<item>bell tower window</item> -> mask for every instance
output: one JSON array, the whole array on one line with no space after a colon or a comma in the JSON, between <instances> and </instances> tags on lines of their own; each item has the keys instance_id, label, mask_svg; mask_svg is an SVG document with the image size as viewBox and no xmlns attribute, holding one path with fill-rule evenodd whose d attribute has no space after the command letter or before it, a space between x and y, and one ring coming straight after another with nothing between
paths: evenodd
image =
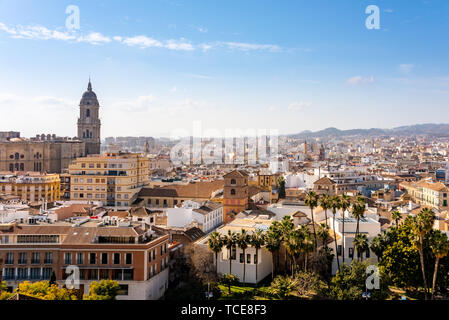
<instances>
[{"instance_id":1,"label":"bell tower window","mask_svg":"<svg viewBox=\"0 0 449 320\"><path fill-rule=\"evenodd\" d=\"M90 109L87 109L86 112L86 117L90 117Z\"/></svg>"}]
</instances>

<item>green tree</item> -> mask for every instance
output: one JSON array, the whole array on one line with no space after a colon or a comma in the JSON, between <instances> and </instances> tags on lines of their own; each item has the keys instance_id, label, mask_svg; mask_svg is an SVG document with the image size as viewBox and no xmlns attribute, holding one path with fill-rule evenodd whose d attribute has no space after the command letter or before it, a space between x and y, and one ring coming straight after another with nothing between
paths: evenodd
<instances>
[{"instance_id":1,"label":"green tree","mask_svg":"<svg viewBox=\"0 0 449 320\"><path fill-rule=\"evenodd\" d=\"M345 194L343 193L340 197L339 203L340 201L340 207L342 211L342 239L342 262L344 265L345 261L345 212L351 205L351 201L349 197Z\"/></svg>"},{"instance_id":2,"label":"green tree","mask_svg":"<svg viewBox=\"0 0 449 320\"><path fill-rule=\"evenodd\" d=\"M265 242L265 235L264 235L262 230L258 229L258 230L252 233L250 242L252 246L256 251L256 256L255 254L256 260L256 267L255 265L256 273L256 286L258 282L258 273L259 255L259 251L262 246L264 246Z\"/></svg>"},{"instance_id":3,"label":"green tree","mask_svg":"<svg viewBox=\"0 0 449 320\"><path fill-rule=\"evenodd\" d=\"M397 226L398 228L399 222L399 221L402 217L400 212L398 210L394 210L391 214L391 219L395 221L396 228Z\"/></svg>"},{"instance_id":4,"label":"green tree","mask_svg":"<svg viewBox=\"0 0 449 320\"><path fill-rule=\"evenodd\" d=\"M331 209L331 198L330 196L326 194L322 194L319 198L319 203L320 205L323 209L325 213L325 218L326 226L328 226L328 218L327 211L330 207Z\"/></svg>"},{"instance_id":5,"label":"green tree","mask_svg":"<svg viewBox=\"0 0 449 320\"><path fill-rule=\"evenodd\" d=\"M435 257L435 263L433 279L432 284L432 294L431 298L434 299L435 293L435 288L437 277L439 263L440 259L441 259L447 256L449 251L449 241L447 236L441 232L437 231L432 234L430 245L432 251Z\"/></svg>"},{"instance_id":6,"label":"green tree","mask_svg":"<svg viewBox=\"0 0 449 320\"><path fill-rule=\"evenodd\" d=\"M382 235L378 235L372 239L370 244L370 248L376 255L378 259L378 261L380 261L382 257L384 249L385 249L385 244Z\"/></svg>"},{"instance_id":7,"label":"green tree","mask_svg":"<svg viewBox=\"0 0 449 320\"><path fill-rule=\"evenodd\" d=\"M353 216L356 220L357 221L356 226L356 235L359 234L359 224L361 219L364 218L365 208L365 200L363 197L359 196L358 196L356 200L352 205L352 214Z\"/></svg>"},{"instance_id":8,"label":"green tree","mask_svg":"<svg viewBox=\"0 0 449 320\"><path fill-rule=\"evenodd\" d=\"M228 234L223 238L223 242L226 247L229 251L229 274L232 274L232 249L235 248L236 243L237 241L237 237L236 233L231 231L232 230L228 230Z\"/></svg>"},{"instance_id":9,"label":"green tree","mask_svg":"<svg viewBox=\"0 0 449 320\"><path fill-rule=\"evenodd\" d=\"M77 300L76 294L73 290L69 290L65 288L60 288L54 284L50 284L49 281L41 281L32 283L28 281L24 281L26 282L19 283L18 287L15 292L45 300Z\"/></svg>"},{"instance_id":10,"label":"green tree","mask_svg":"<svg viewBox=\"0 0 449 320\"><path fill-rule=\"evenodd\" d=\"M316 250L317 242L317 237L315 228L314 209L315 208L317 207L318 203L318 197L314 191L309 191L306 195L304 202L310 209L311 211L312 222L314 238L315 242L315 248Z\"/></svg>"},{"instance_id":11,"label":"green tree","mask_svg":"<svg viewBox=\"0 0 449 320\"><path fill-rule=\"evenodd\" d=\"M212 232L208 240L208 245L209 249L213 251L215 255L215 259L216 275L218 275L218 255L222 250L224 244L223 243L221 236L218 232Z\"/></svg>"},{"instance_id":12,"label":"green tree","mask_svg":"<svg viewBox=\"0 0 449 320\"><path fill-rule=\"evenodd\" d=\"M328 247L328 243L327 245L330 235L329 228L327 224L321 223L319 226L317 233L318 238L322 241L324 247L326 248Z\"/></svg>"},{"instance_id":13,"label":"green tree","mask_svg":"<svg viewBox=\"0 0 449 320\"><path fill-rule=\"evenodd\" d=\"M243 252L243 282L245 285L246 265L246 249L247 249L250 242L250 237L248 233L247 233L245 229L242 229L240 234L237 236L236 243L242 250Z\"/></svg>"},{"instance_id":14,"label":"green tree","mask_svg":"<svg viewBox=\"0 0 449 320\"><path fill-rule=\"evenodd\" d=\"M367 276L366 271L369 264L367 261L363 262L353 261L350 266L344 265L342 267L332 279L329 294L330 298L337 300L359 300L363 299L362 294L366 289L366 282ZM388 294L388 288L385 276L380 271L380 290L372 290L371 295L372 299L384 299Z\"/></svg>"},{"instance_id":15,"label":"green tree","mask_svg":"<svg viewBox=\"0 0 449 320\"><path fill-rule=\"evenodd\" d=\"M285 243L288 239L290 234L294 229L294 225L293 220L290 215L285 215L287 216L284 216L279 225L279 230L281 235L280 239L285 248ZM287 262L288 258L286 253L285 258L284 265L284 269L287 270Z\"/></svg>"},{"instance_id":16,"label":"green tree","mask_svg":"<svg viewBox=\"0 0 449 320\"><path fill-rule=\"evenodd\" d=\"M266 234L266 241L265 245L267 249L272 255L272 279L274 279L276 261L278 260L274 257L278 256L282 241L281 238L281 233L279 229L279 225L278 221L274 221L268 230Z\"/></svg>"},{"instance_id":17,"label":"green tree","mask_svg":"<svg viewBox=\"0 0 449 320\"><path fill-rule=\"evenodd\" d=\"M426 275L425 271L424 250L424 243L425 239L430 233L432 229L435 219L434 212L428 208L424 208L414 217L412 227L413 232L412 235L412 241L419 253L420 259L421 269L423 278L425 294L425 299L428 300L428 287Z\"/></svg>"},{"instance_id":18,"label":"green tree","mask_svg":"<svg viewBox=\"0 0 449 320\"><path fill-rule=\"evenodd\" d=\"M278 191L279 197L280 199L284 199L286 197L285 184L285 180L283 176L280 176L277 181L278 187Z\"/></svg>"},{"instance_id":19,"label":"green tree","mask_svg":"<svg viewBox=\"0 0 449 320\"><path fill-rule=\"evenodd\" d=\"M359 233L357 234L356 234L353 242L354 244L354 246L357 252L358 258L359 259L363 260L363 253L369 250L369 243L366 235L364 234Z\"/></svg>"},{"instance_id":20,"label":"green tree","mask_svg":"<svg viewBox=\"0 0 449 320\"><path fill-rule=\"evenodd\" d=\"M231 286L239 283L239 280L237 276L232 274L223 274L221 278L221 283L226 286L228 286L228 292L230 296L231 294Z\"/></svg>"},{"instance_id":21,"label":"green tree","mask_svg":"<svg viewBox=\"0 0 449 320\"><path fill-rule=\"evenodd\" d=\"M101 280L100 282L94 281L90 284L89 291L89 295L84 295L84 300L115 300L119 290L120 290L120 286L118 282L114 280Z\"/></svg>"},{"instance_id":22,"label":"green tree","mask_svg":"<svg viewBox=\"0 0 449 320\"><path fill-rule=\"evenodd\" d=\"M272 283L268 290L269 293L279 299L284 299L290 295L291 293L295 291L299 284L299 282L296 278L288 276L277 276Z\"/></svg>"}]
</instances>

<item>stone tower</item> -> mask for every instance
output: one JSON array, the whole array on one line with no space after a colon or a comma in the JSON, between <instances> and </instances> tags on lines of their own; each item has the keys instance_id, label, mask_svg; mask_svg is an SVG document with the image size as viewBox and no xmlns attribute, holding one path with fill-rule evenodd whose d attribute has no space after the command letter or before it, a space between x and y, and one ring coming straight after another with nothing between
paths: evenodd
<instances>
[{"instance_id":1,"label":"stone tower","mask_svg":"<svg viewBox=\"0 0 449 320\"><path fill-rule=\"evenodd\" d=\"M78 138L85 142L86 148L86 155L91 154L100 154L100 148L101 140L100 132L101 122L99 118L99 103L96 94L92 91L92 87L90 79L89 80L88 87L86 93L85 91L80 102L80 116L78 120Z\"/></svg>"},{"instance_id":2,"label":"stone tower","mask_svg":"<svg viewBox=\"0 0 449 320\"><path fill-rule=\"evenodd\" d=\"M235 170L223 176L224 180L223 197L223 220L225 223L233 220L234 216L244 210L248 209L249 198L248 187L248 172L241 170Z\"/></svg>"}]
</instances>

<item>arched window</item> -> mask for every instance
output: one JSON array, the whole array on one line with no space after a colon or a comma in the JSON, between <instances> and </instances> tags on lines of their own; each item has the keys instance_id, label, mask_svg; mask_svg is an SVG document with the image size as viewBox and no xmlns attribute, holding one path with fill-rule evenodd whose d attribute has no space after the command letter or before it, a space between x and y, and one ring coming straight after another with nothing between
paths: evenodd
<instances>
[{"instance_id":1,"label":"arched window","mask_svg":"<svg viewBox=\"0 0 449 320\"><path fill-rule=\"evenodd\" d=\"M11 164L9 164L9 168L12 173L14 170L14 166L11 162Z\"/></svg>"},{"instance_id":2,"label":"arched window","mask_svg":"<svg viewBox=\"0 0 449 320\"><path fill-rule=\"evenodd\" d=\"M86 117L90 117L90 109L87 109L86 112Z\"/></svg>"},{"instance_id":3,"label":"arched window","mask_svg":"<svg viewBox=\"0 0 449 320\"><path fill-rule=\"evenodd\" d=\"M231 179L231 184L234 185L236 184L236 180L235 179Z\"/></svg>"},{"instance_id":4,"label":"arched window","mask_svg":"<svg viewBox=\"0 0 449 320\"><path fill-rule=\"evenodd\" d=\"M15 159L19 159L19 153L15 153Z\"/></svg>"},{"instance_id":5,"label":"arched window","mask_svg":"<svg viewBox=\"0 0 449 320\"><path fill-rule=\"evenodd\" d=\"M235 195L236 193L235 189L231 189L230 193L231 195Z\"/></svg>"}]
</instances>

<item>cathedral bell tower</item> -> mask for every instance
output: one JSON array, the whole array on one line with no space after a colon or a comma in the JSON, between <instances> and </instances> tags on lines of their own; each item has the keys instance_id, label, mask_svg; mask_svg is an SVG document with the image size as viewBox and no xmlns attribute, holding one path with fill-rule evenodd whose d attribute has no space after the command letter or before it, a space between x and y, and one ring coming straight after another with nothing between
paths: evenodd
<instances>
[{"instance_id":1,"label":"cathedral bell tower","mask_svg":"<svg viewBox=\"0 0 449 320\"><path fill-rule=\"evenodd\" d=\"M80 116L78 120L78 138L86 143L86 147L85 154L100 154L100 147L101 141L100 132L101 122L99 118L99 103L96 94L92 91L92 87L90 79L89 80L88 87L86 93L85 91L80 102Z\"/></svg>"}]
</instances>

